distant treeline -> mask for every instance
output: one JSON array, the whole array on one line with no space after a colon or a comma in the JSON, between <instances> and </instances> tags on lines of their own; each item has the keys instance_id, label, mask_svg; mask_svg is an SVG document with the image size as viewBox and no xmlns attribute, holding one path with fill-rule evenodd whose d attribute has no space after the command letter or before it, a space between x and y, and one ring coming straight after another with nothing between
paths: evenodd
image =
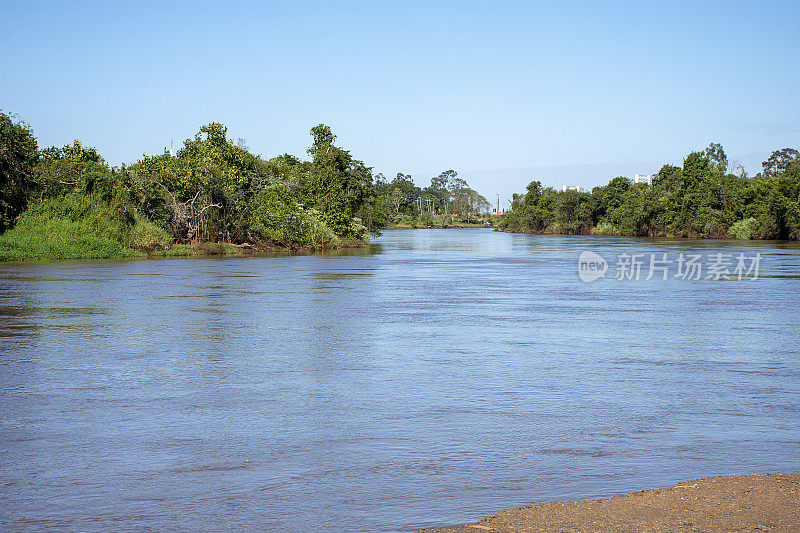
<instances>
[{"instance_id":1,"label":"distant treeline","mask_svg":"<svg viewBox=\"0 0 800 533\"><path fill-rule=\"evenodd\" d=\"M625 236L800 240L800 155L797 150L789 148L776 151L762 164L763 171L750 178L740 166L735 174L720 144L711 144L705 151L688 154L681 167L666 165L652 178L652 186L642 183L635 184L625 177L613 178L608 185L594 188L591 193L573 190L561 191L543 187L539 181L530 182L524 195L514 194L511 211L500 226L506 231L535 233L621 235Z\"/></svg>"},{"instance_id":2,"label":"distant treeline","mask_svg":"<svg viewBox=\"0 0 800 533\"><path fill-rule=\"evenodd\" d=\"M62 148L39 149L32 128L0 112L0 259L19 259L43 257L110 257L145 252L157 253L198 243L227 243L237 245L330 248L345 242L359 243L386 224L390 207L378 197L372 170L336 144L330 128L321 124L311 129L312 142L309 162L286 154L267 160L251 153L242 140L234 144L227 136L226 128L217 122L206 125L173 156L165 150L162 155L146 156L129 166L111 167L95 149L85 147L78 141ZM220 251L209 246L206 251Z\"/></svg>"},{"instance_id":3,"label":"distant treeline","mask_svg":"<svg viewBox=\"0 0 800 533\"><path fill-rule=\"evenodd\" d=\"M422 188L415 185L411 175L400 173L389 183L381 174L377 176L376 186L381 206L382 218L391 227L427 227L442 224L442 220L447 220L449 224L458 224L465 221L477 221L476 215L489 211L490 205L486 198L471 188L465 179L461 178L455 170L447 170L432 178L428 187ZM444 218L436 215L447 215Z\"/></svg>"}]
</instances>

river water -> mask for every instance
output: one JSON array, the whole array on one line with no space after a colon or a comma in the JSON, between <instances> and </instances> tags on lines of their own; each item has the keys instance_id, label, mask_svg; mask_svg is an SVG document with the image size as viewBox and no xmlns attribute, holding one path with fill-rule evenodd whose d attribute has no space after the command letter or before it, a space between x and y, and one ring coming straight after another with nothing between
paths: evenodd
<instances>
[{"instance_id":1,"label":"river water","mask_svg":"<svg viewBox=\"0 0 800 533\"><path fill-rule=\"evenodd\" d=\"M709 475L800 471L800 245L787 243L701 241L514 235L482 230L387 231L366 250L309 256L0 264L0 529L20 531L256 531L393 532L473 520L509 507L551 500L605 497ZM603 277L587 284L578 275L578 255L588 249L612 265ZM706 267L699 279L681 278L677 257L699 254ZM729 276L706 276L714 256L732 261ZM625 268L625 257L645 258L639 279ZM671 266L647 280L652 253ZM740 254L760 271L734 271Z\"/></svg>"}]
</instances>

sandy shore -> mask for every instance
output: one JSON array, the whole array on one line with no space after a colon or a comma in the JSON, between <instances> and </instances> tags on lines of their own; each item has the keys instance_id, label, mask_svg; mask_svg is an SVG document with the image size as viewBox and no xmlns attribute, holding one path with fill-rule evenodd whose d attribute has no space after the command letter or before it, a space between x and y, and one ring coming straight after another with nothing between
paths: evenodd
<instances>
[{"instance_id":1,"label":"sandy shore","mask_svg":"<svg viewBox=\"0 0 800 533\"><path fill-rule=\"evenodd\" d=\"M419 530L425 533L537 532L724 532L800 532L800 474L765 474L761 475L720 476L682 482L673 487L641 491L603 500L565 501L533 505L505 511L471 524L451 527Z\"/></svg>"}]
</instances>

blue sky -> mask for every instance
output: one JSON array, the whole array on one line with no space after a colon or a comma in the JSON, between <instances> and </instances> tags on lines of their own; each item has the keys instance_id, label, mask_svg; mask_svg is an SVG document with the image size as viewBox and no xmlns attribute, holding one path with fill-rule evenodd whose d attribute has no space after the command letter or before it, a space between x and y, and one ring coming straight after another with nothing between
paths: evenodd
<instances>
[{"instance_id":1,"label":"blue sky","mask_svg":"<svg viewBox=\"0 0 800 533\"><path fill-rule=\"evenodd\" d=\"M178 146L204 123L219 121L228 126L231 138L244 138L251 150L268 157L286 152L305 157L310 127L321 122L332 126L339 144L386 176L410 172L420 186L444 169L455 169L489 199L522 191L532 178L557 187L566 182L587 187L606 183L612 176L654 172L664 163L680 163L689 152L720 141L730 156L755 173L774 148L800 147L800 2L323 2L7 2L0 0L0 14L5 22L0 38L0 108L29 122L43 146L67 144L76 138L98 149L112 163L133 162L144 153L159 153L173 137Z\"/></svg>"}]
</instances>

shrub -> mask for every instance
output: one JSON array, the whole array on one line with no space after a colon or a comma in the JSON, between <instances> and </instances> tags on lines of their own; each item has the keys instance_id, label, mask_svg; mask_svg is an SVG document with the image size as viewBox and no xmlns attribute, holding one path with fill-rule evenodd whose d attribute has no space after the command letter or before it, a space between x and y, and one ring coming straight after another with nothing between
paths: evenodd
<instances>
[{"instance_id":1,"label":"shrub","mask_svg":"<svg viewBox=\"0 0 800 533\"><path fill-rule=\"evenodd\" d=\"M340 244L339 236L319 217L319 212L314 209L300 212L300 223L304 236L301 242L310 245L315 248L338 248Z\"/></svg>"},{"instance_id":2,"label":"shrub","mask_svg":"<svg viewBox=\"0 0 800 533\"><path fill-rule=\"evenodd\" d=\"M607 222L600 222L597 226L592 229L592 234L595 235L607 236L612 235L618 235L619 233L611 223Z\"/></svg>"},{"instance_id":3,"label":"shrub","mask_svg":"<svg viewBox=\"0 0 800 533\"><path fill-rule=\"evenodd\" d=\"M752 217L735 222L728 230L728 232L732 238L740 240L752 240L755 235L758 224L757 220Z\"/></svg>"},{"instance_id":4,"label":"shrub","mask_svg":"<svg viewBox=\"0 0 800 533\"><path fill-rule=\"evenodd\" d=\"M168 249L174 241L173 236L167 231L138 213L135 216L135 223L133 227L130 231L130 237L128 243L133 248L149 252L153 252Z\"/></svg>"}]
</instances>

